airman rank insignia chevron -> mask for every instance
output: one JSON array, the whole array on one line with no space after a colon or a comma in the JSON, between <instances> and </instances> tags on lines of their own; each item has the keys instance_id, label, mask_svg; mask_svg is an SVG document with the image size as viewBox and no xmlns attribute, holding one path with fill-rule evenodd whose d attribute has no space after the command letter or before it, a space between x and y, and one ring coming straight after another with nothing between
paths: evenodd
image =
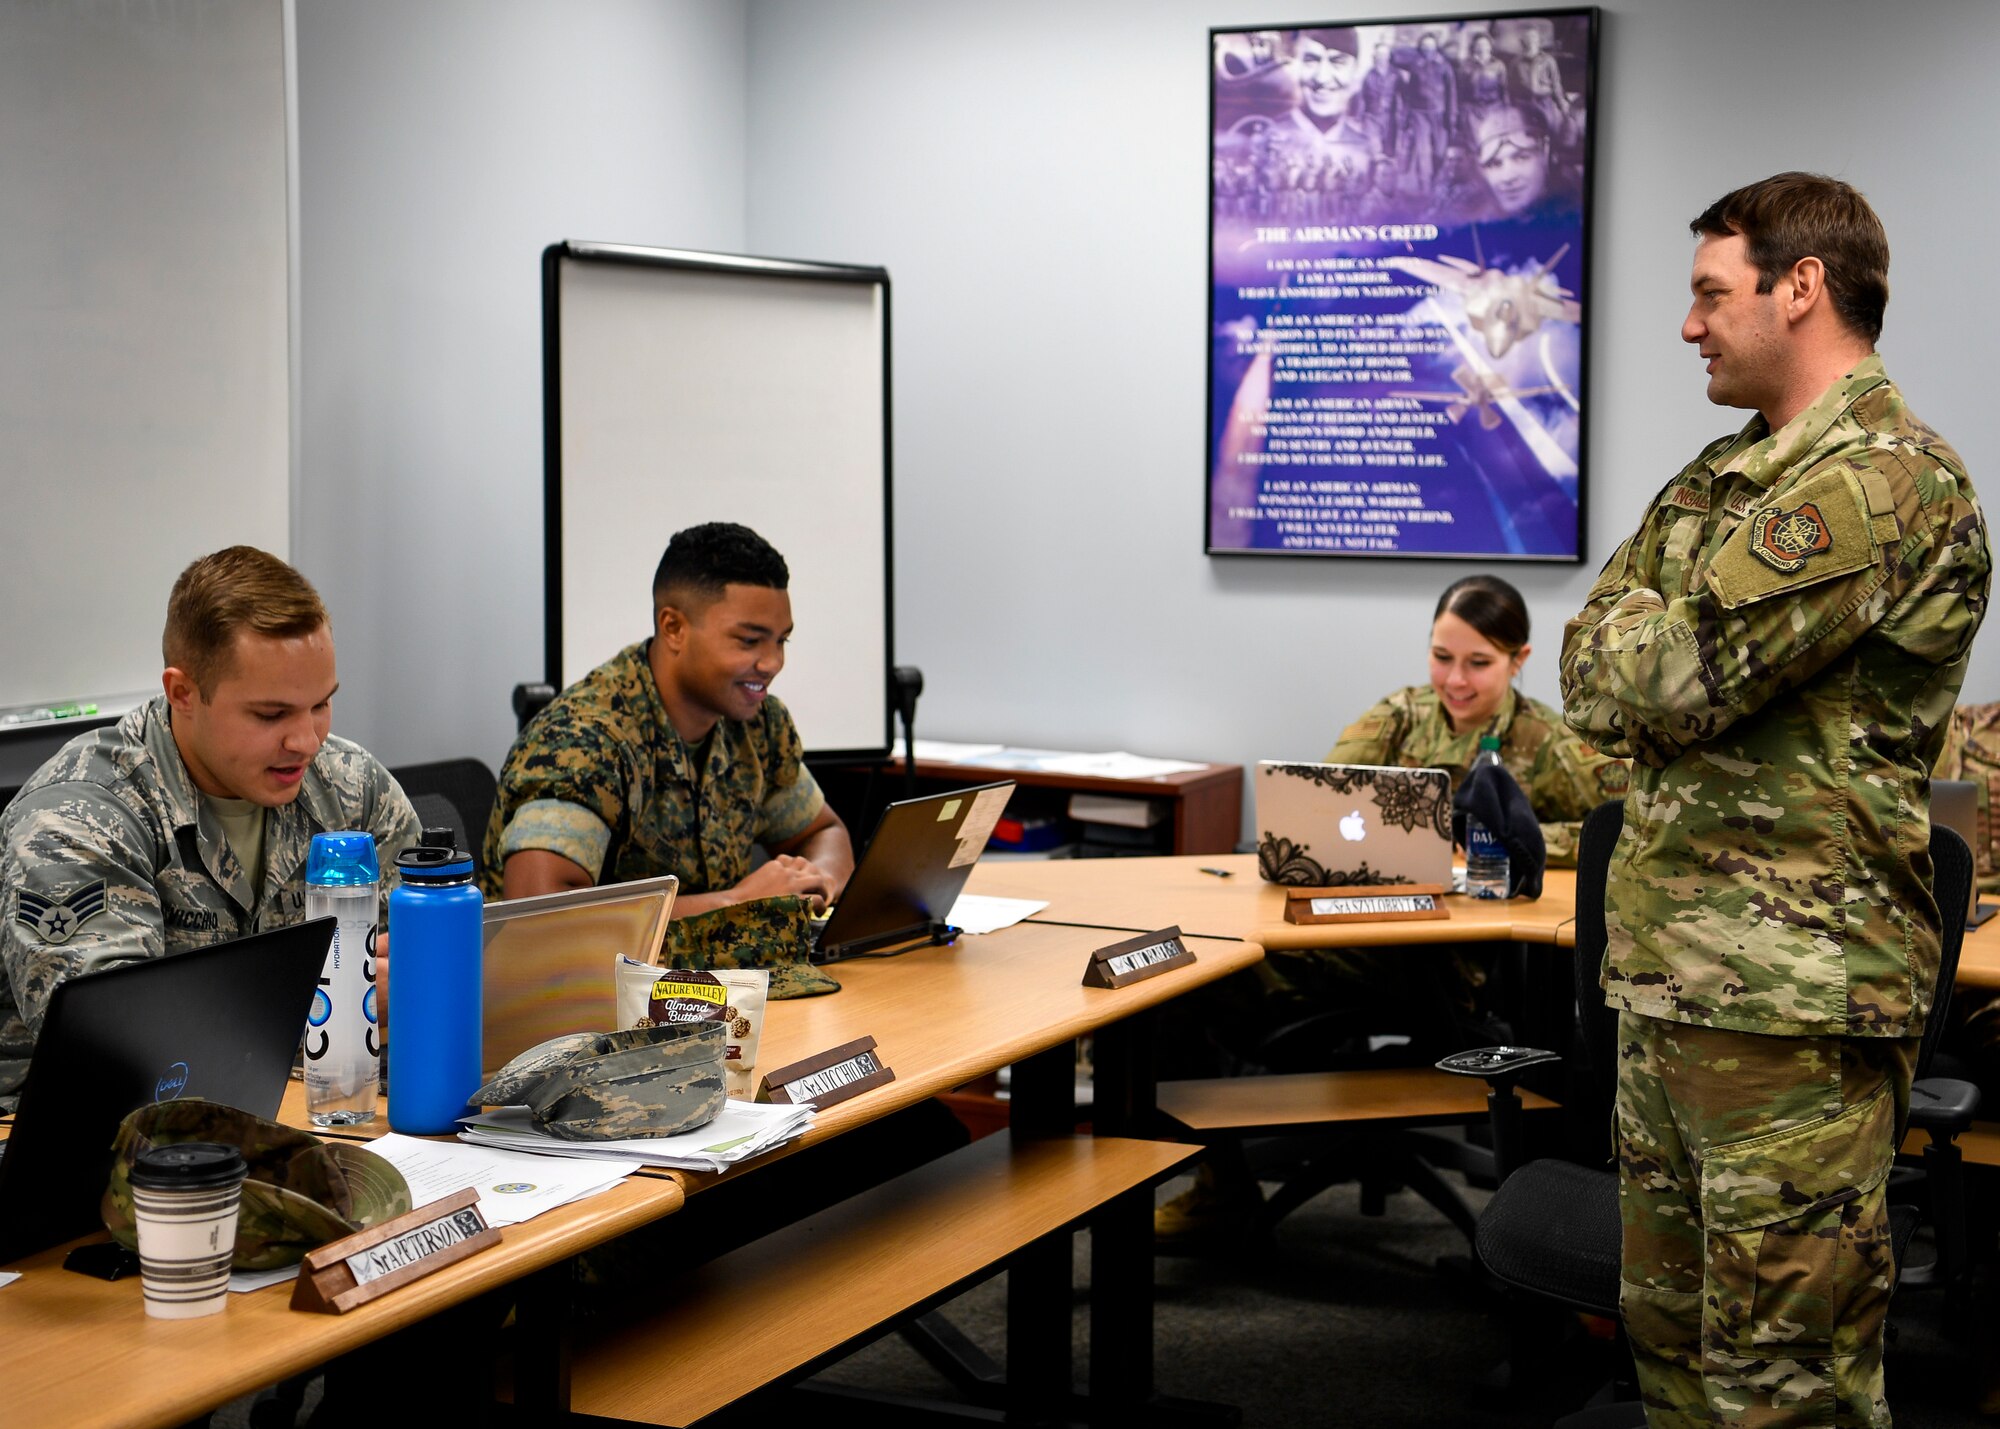
<instances>
[{"instance_id":1,"label":"airman rank insignia chevron","mask_svg":"<svg viewBox=\"0 0 2000 1429\"><path fill-rule=\"evenodd\" d=\"M1758 511L1753 519L1750 546L1755 555L1775 569L1788 574L1802 569L1809 559L1832 549L1833 539L1825 521L1814 503L1805 503L1790 511L1768 508Z\"/></svg>"},{"instance_id":2,"label":"airman rank insignia chevron","mask_svg":"<svg viewBox=\"0 0 2000 1429\"><path fill-rule=\"evenodd\" d=\"M105 911L106 899L106 882L101 879L75 891L60 901L52 900L24 889L19 892L16 920L30 929L45 942L52 945L64 944L89 919Z\"/></svg>"}]
</instances>

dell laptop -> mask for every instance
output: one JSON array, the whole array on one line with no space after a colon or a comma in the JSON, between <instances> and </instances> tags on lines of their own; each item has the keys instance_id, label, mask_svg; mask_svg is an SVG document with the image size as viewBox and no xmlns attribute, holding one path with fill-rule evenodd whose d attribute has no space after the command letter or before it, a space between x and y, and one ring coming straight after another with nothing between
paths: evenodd
<instances>
[{"instance_id":1,"label":"dell laptop","mask_svg":"<svg viewBox=\"0 0 2000 1429\"><path fill-rule=\"evenodd\" d=\"M579 1032L609 1032L617 1026L615 964L620 955L645 963L657 962L679 882L672 875L489 903L483 909L483 1073L489 1078L515 1056L553 1037Z\"/></svg>"},{"instance_id":2,"label":"dell laptop","mask_svg":"<svg viewBox=\"0 0 2000 1429\"><path fill-rule=\"evenodd\" d=\"M1267 882L1306 887L1337 887L1394 884L1452 885L1452 791L1450 774L1441 769L1264 761L1256 767L1254 801L1259 873Z\"/></svg>"},{"instance_id":3,"label":"dell laptop","mask_svg":"<svg viewBox=\"0 0 2000 1429\"><path fill-rule=\"evenodd\" d=\"M335 920L323 919L73 978L57 986L49 1003L0 1166L0 1265L101 1228L100 1205L110 1172L112 1142L125 1115L150 1102L195 1096L275 1119L331 943Z\"/></svg>"},{"instance_id":4,"label":"dell laptop","mask_svg":"<svg viewBox=\"0 0 2000 1429\"><path fill-rule=\"evenodd\" d=\"M953 933L945 921L1015 788L1007 781L894 803L886 807L855 871L824 923L815 927L812 962L827 963L921 940L945 942Z\"/></svg>"}]
</instances>

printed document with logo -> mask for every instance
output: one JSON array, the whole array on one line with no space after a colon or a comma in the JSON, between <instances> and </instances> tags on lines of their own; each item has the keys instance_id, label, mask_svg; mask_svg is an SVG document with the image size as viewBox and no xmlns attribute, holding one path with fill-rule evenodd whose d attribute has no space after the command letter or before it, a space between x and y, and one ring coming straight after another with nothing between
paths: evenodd
<instances>
[{"instance_id":1,"label":"printed document with logo","mask_svg":"<svg viewBox=\"0 0 2000 1429\"><path fill-rule=\"evenodd\" d=\"M612 1188L637 1168L579 1156L531 1155L521 1151L418 1138L391 1133L367 1143L370 1149L396 1165L410 1185L413 1207L421 1207L470 1186L478 1190L480 1210L490 1227L518 1224L544 1212Z\"/></svg>"},{"instance_id":2,"label":"printed document with logo","mask_svg":"<svg viewBox=\"0 0 2000 1429\"><path fill-rule=\"evenodd\" d=\"M1264 761L1257 765L1253 788L1259 874L1267 882L1304 887L1451 883L1452 793L1447 770Z\"/></svg>"},{"instance_id":3,"label":"printed document with logo","mask_svg":"<svg viewBox=\"0 0 2000 1429\"><path fill-rule=\"evenodd\" d=\"M460 1120L462 1141L545 1156L598 1158L633 1168L640 1165L716 1173L793 1139L810 1127L815 1112L811 1106L729 1100L712 1121L677 1136L586 1142L565 1141L535 1127L527 1107L502 1107Z\"/></svg>"}]
</instances>

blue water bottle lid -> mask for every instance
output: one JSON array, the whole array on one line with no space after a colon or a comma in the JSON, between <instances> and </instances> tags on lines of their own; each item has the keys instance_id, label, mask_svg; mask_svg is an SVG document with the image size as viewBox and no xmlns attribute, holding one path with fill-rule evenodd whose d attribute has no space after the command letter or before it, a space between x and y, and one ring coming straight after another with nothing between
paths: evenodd
<instances>
[{"instance_id":1,"label":"blue water bottle lid","mask_svg":"<svg viewBox=\"0 0 2000 1429\"><path fill-rule=\"evenodd\" d=\"M381 880L376 845L372 835L362 831L318 832L311 839L305 876L307 884L325 887L351 887L376 883Z\"/></svg>"},{"instance_id":2,"label":"blue water bottle lid","mask_svg":"<svg viewBox=\"0 0 2000 1429\"><path fill-rule=\"evenodd\" d=\"M428 827L422 830L418 844L397 854L396 865L403 882L409 885L440 885L470 882L473 874L473 864L469 853L456 847L456 832L450 828Z\"/></svg>"}]
</instances>

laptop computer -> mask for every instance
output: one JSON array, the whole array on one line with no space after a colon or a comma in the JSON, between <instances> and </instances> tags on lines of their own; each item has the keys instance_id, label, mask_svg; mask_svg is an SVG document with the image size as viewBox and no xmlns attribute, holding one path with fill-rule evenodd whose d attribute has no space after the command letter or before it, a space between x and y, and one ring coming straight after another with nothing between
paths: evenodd
<instances>
[{"instance_id":1,"label":"laptop computer","mask_svg":"<svg viewBox=\"0 0 2000 1429\"><path fill-rule=\"evenodd\" d=\"M677 877L665 876L490 903L483 910L482 1069L488 1078L518 1054L551 1038L577 1032L607 1032L617 1027L615 961L619 954L649 964L657 960L678 887Z\"/></svg>"},{"instance_id":2,"label":"laptop computer","mask_svg":"<svg viewBox=\"0 0 2000 1429\"><path fill-rule=\"evenodd\" d=\"M823 924L816 925L811 961L825 964L926 937L940 941L948 935L946 919L1016 786L1010 780L890 804L883 813L849 882Z\"/></svg>"},{"instance_id":3,"label":"laptop computer","mask_svg":"<svg viewBox=\"0 0 2000 1429\"><path fill-rule=\"evenodd\" d=\"M52 994L0 1166L0 1263L10 1262L101 1227L99 1208L110 1170L112 1142L122 1118L142 1104L182 1097L203 1097L271 1119L277 1114L332 938L334 919L323 919L70 979Z\"/></svg>"},{"instance_id":4,"label":"laptop computer","mask_svg":"<svg viewBox=\"0 0 2000 1429\"><path fill-rule=\"evenodd\" d=\"M1975 854L1975 865L1980 842L1978 823L1977 786L1968 781L1954 780L1933 780L1931 784L1931 819L1958 832ZM1966 925L1968 929L1976 928L2000 911L2000 905L1980 903L1976 876L1969 895Z\"/></svg>"},{"instance_id":5,"label":"laptop computer","mask_svg":"<svg viewBox=\"0 0 2000 1429\"><path fill-rule=\"evenodd\" d=\"M1295 886L1328 887L1388 884L1452 884L1452 788L1447 770L1262 761L1258 764L1253 794L1259 871L1265 881Z\"/></svg>"}]
</instances>

